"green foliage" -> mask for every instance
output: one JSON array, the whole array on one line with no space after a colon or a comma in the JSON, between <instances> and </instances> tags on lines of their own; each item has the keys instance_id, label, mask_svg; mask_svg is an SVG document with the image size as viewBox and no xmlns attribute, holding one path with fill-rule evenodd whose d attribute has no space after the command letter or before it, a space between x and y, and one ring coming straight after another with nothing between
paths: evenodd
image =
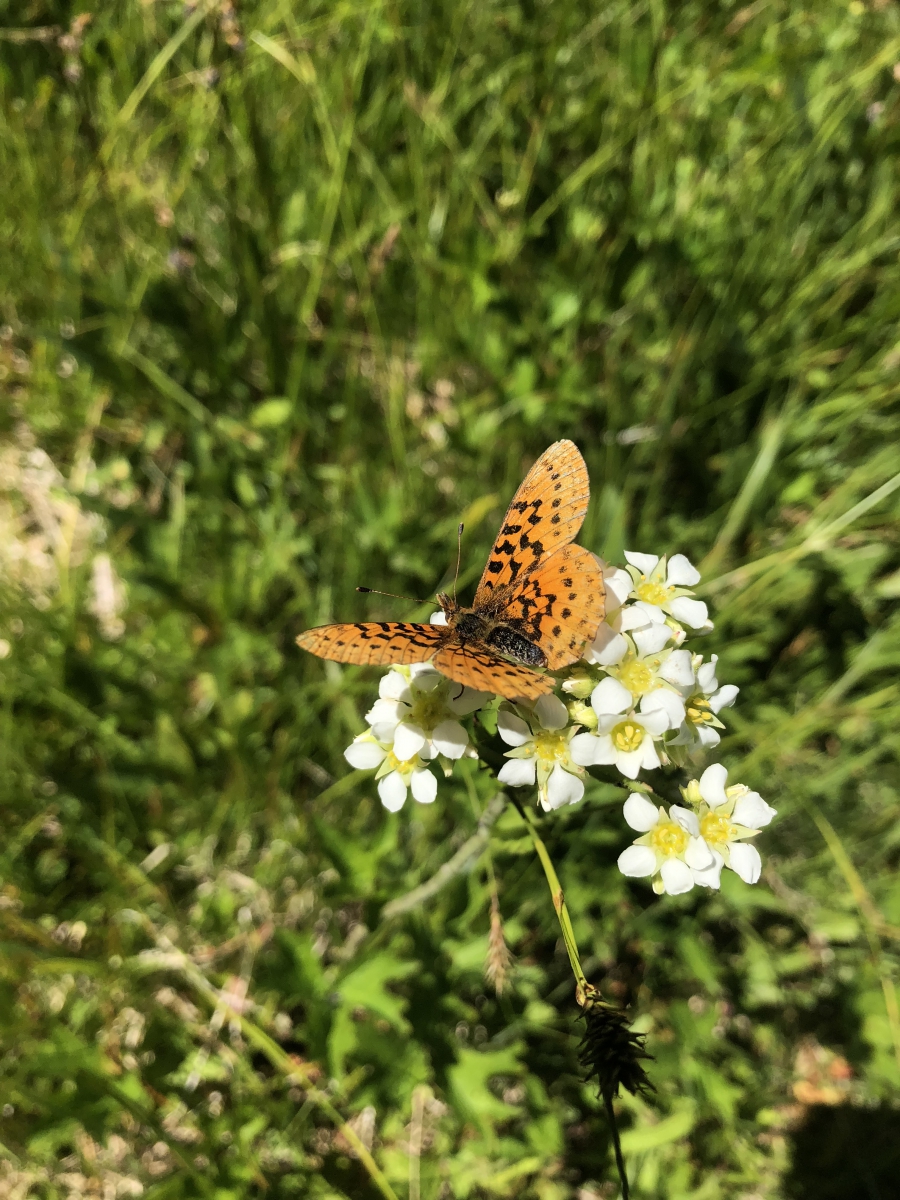
<instances>
[{"instance_id":1,"label":"green foliage","mask_svg":"<svg viewBox=\"0 0 900 1200\"><path fill-rule=\"evenodd\" d=\"M534 456L559 436L574 437L590 466L595 494L580 541L598 553L683 551L702 564L722 679L742 686L722 754L780 813L759 842L769 869L752 890L727 875L721 894L655 898L614 867L627 838L616 791L595 782L583 804L542 820L589 978L632 1009L651 1053L655 1101L622 1098L623 1147L640 1197L846 1196L864 1176L872 1196L894 1188L900 1032L897 995L900 665L898 179L898 15L894 3L666 3L369 3L123 4L99 6L87 25L64 0L3 7L0 239L0 635L10 652L0 663L1 1186L48 1200L96 1190L149 1197L348 1196L590 1198L616 1195L602 1106L577 1073L580 1023L552 906L520 818L511 810L495 826L491 857L515 968L500 997L482 979L492 891L484 859L407 917L382 920L382 905L431 876L471 833L494 785L473 763L430 807L385 813L366 774L348 771L341 750L361 728L377 673L301 658L293 636L324 619L428 614L353 587L427 595L451 576L458 520L467 523L460 588L472 588L505 502ZM97 603L98 552L128 588L124 610ZM820 1147L843 1146L852 1168L823 1171Z\"/></svg>"}]
</instances>

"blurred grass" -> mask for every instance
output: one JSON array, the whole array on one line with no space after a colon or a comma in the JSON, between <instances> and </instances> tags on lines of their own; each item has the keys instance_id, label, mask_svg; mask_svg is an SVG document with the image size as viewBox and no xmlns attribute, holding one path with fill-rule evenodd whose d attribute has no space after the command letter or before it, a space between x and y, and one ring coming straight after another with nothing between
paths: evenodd
<instances>
[{"instance_id":1,"label":"blurred grass","mask_svg":"<svg viewBox=\"0 0 900 1200\"><path fill-rule=\"evenodd\" d=\"M350 1120L399 1196L591 1198L615 1195L600 1105L578 1079L572 982L525 829L512 811L497 824L492 848L507 936L518 958L511 991L498 999L482 979L491 903L483 864L403 920L379 923L380 906L429 877L473 831L492 782L478 771L441 790L438 804L390 817L341 757L374 693L375 674L300 658L293 635L330 617L415 615L410 605L354 593L355 584L428 595L451 573L457 521L467 522L461 587L472 587L504 505L529 462L556 437L574 437L590 466L595 493L581 541L598 552L680 550L703 562L722 679L742 686L722 753L776 808L761 886L658 901L614 869L625 838L617 795L597 784L584 804L543 823L590 977L634 1008L653 1055L658 1104L623 1101L624 1146L641 1197L839 1197L893 1194L900 1053L897 998L900 662L898 181L900 20L894 3L749 4L375 3L120 4L77 26L78 6L30 0L0 6L0 231L2 588L0 690L2 1146L6 1194L204 1196L378 1194L335 1120ZM89 610L99 536L129 595L121 636ZM296 1079L258 1049L265 1033L294 1058ZM37 483L43 449L64 478Z\"/></svg>"}]
</instances>

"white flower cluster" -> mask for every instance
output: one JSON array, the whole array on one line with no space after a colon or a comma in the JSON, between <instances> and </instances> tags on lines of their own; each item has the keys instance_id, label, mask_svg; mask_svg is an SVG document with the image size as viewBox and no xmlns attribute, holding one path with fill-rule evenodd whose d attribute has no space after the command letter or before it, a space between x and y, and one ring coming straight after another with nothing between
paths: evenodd
<instances>
[{"instance_id":1,"label":"white flower cluster","mask_svg":"<svg viewBox=\"0 0 900 1200\"><path fill-rule=\"evenodd\" d=\"M378 700L366 716L370 727L356 738L344 753L347 760L356 769L377 769L378 792L383 805L393 813L403 806L409 789L418 803L432 803L436 797L437 778L430 767L437 761L449 776L453 762L468 752L468 732L458 719L473 712L491 699L490 695L454 683L427 664L393 667L381 680Z\"/></svg>"},{"instance_id":2,"label":"white flower cluster","mask_svg":"<svg viewBox=\"0 0 900 1200\"><path fill-rule=\"evenodd\" d=\"M716 655L707 660L688 645L691 637L712 630L706 605L691 595L701 575L683 554L668 557L626 552L627 569L603 566L606 595L606 617L582 661L561 674L561 696L548 694L530 706L502 701L496 711L497 733L509 748L498 780L512 787L536 787L542 808L550 811L582 800L586 767L612 766L633 788L623 810L627 824L642 835L618 859L624 875L651 878L655 892L682 893L697 885L717 889L723 866L735 871L745 882L755 883L761 872L760 856L748 840L770 821L775 811L743 785L726 788L726 768L716 763L682 790L688 808L673 804L668 811L650 802L637 776L670 764L684 766L690 757L718 746L723 726L718 714L734 703L739 688L718 683ZM381 681L379 699L367 715L369 726L344 753L353 767L377 770L379 797L392 813L403 807L408 790L419 803L432 803L437 793L436 764L449 776L454 760L477 755L460 720L496 698L451 682L428 664L393 667ZM441 612L431 620L445 623Z\"/></svg>"},{"instance_id":3,"label":"white flower cluster","mask_svg":"<svg viewBox=\"0 0 900 1200\"><path fill-rule=\"evenodd\" d=\"M720 686L716 674L716 655L707 662L684 646L691 632L704 633L712 629L706 605L692 597L689 589L701 576L684 555L663 557L627 552L628 569L604 569L607 598L607 615L584 659L603 675L596 683L590 670L563 683L563 689L576 695L590 695L592 741L582 736L577 752L582 765L611 764L628 779L672 761L682 762L690 750L718 746L721 709L733 704L739 690L732 685Z\"/></svg>"},{"instance_id":4,"label":"white flower cluster","mask_svg":"<svg viewBox=\"0 0 900 1200\"><path fill-rule=\"evenodd\" d=\"M681 791L690 808L674 805L668 810L653 804L644 794L633 792L624 805L624 818L631 828L642 834L618 859L619 869L628 877L651 877L654 891L658 893L681 894L698 885L718 890L722 868L727 866L748 884L757 883L761 873L761 858L756 848L748 843L777 813L759 794L740 784L726 787L727 769L720 764L713 764Z\"/></svg>"}]
</instances>

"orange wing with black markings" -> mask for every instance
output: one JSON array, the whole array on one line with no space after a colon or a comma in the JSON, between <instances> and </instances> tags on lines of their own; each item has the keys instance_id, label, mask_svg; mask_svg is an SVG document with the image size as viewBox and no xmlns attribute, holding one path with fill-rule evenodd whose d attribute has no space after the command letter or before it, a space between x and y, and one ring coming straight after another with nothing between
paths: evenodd
<instances>
[{"instance_id":1,"label":"orange wing with black markings","mask_svg":"<svg viewBox=\"0 0 900 1200\"><path fill-rule=\"evenodd\" d=\"M434 667L453 681L475 689L499 695L510 700L530 703L553 690L556 681L550 677L541 675L530 668L511 663L484 645L450 643L438 652L434 660Z\"/></svg>"},{"instance_id":2,"label":"orange wing with black markings","mask_svg":"<svg viewBox=\"0 0 900 1200\"><path fill-rule=\"evenodd\" d=\"M360 623L331 624L314 628L303 633L296 639L299 646L322 658L334 661L362 665L406 664L424 662L431 658L448 639L450 632L446 626L400 622L366 622Z\"/></svg>"},{"instance_id":3,"label":"orange wing with black markings","mask_svg":"<svg viewBox=\"0 0 900 1200\"><path fill-rule=\"evenodd\" d=\"M585 462L577 447L570 440L561 440L550 446L533 466L513 498L496 539L475 595L474 608L494 608L494 601L499 601L498 593L506 586L517 583L537 568L538 564L574 539L582 525L589 501L589 480Z\"/></svg>"},{"instance_id":4,"label":"orange wing with black markings","mask_svg":"<svg viewBox=\"0 0 900 1200\"><path fill-rule=\"evenodd\" d=\"M508 589L498 619L539 647L545 656L547 667L553 671L575 662L582 656L585 646L594 640L605 613L605 590L601 568L593 555L582 547L567 544L535 567L518 586Z\"/></svg>"}]
</instances>

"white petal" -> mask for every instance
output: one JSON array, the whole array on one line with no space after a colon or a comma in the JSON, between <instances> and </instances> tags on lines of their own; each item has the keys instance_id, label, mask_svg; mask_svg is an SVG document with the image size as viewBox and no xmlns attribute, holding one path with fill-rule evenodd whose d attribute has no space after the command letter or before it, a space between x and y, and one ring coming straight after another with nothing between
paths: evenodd
<instances>
[{"instance_id":1,"label":"white petal","mask_svg":"<svg viewBox=\"0 0 900 1200\"><path fill-rule=\"evenodd\" d=\"M677 554L668 560L667 585L681 587L692 587L700 581L701 575L683 554Z\"/></svg>"},{"instance_id":2,"label":"white petal","mask_svg":"<svg viewBox=\"0 0 900 1200\"><path fill-rule=\"evenodd\" d=\"M606 667L617 664L628 652L628 642L622 634L614 632L609 625L604 622L600 627L593 643L585 656L587 661Z\"/></svg>"},{"instance_id":3,"label":"white petal","mask_svg":"<svg viewBox=\"0 0 900 1200\"><path fill-rule=\"evenodd\" d=\"M725 786L727 779L727 770L722 764L711 764L702 774L698 782L699 790L702 797L713 810L727 801Z\"/></svg>"},{"instance_id":4,"label":"white petal","mask_svg":"<svg viewBox=\"0 0 900 1200\"><path fill-rule=\"evenodd\" d=\"M516 747L523 745L530 740L532 736L531 731L526 722L511 712L501 709L498 713L498 732L503 741L507 744Z\"/></svg>"},{"instance_id":5,"label":"white petal","mask_svg":"<svg viewBox=\"0 0 900 1200\"><path fill-rule=\"evenodd\" d=\"M644 833L654 828L660 819L659 810L646 796L639 793L631 793L623 806L623 814L627 824L633 829L639 832Z\"/></svg>"},{"instance_id":6,"label":"white petal","mask_svg":"<svg viewBox=\"0 0 900 1200\"><path fill-rule=\"evenodd\" d=\"M665 614L662 609L658 606L645 601L637 601L630 607L634 614L636 620L641 617L647 618L645 623L665 624Z\"/></svg>"},{"instance_id":7,"label":"white petal","mask_svg":"<svg viewBox=\"0 0 900 1200\"><path fill-rule=\"evenodd\" d=\"M714 865L713 853L704 839L698 836L692 836L690 840L684 857L687 864L695 871L702 871Z\"/></svg>"},{"instance_id":8,"label":"white petal","mask_svg":"<svg viewBox=\"0 0 900 1200\"><path fill-rule=\"evenodd\" d=\"M662 765L661 760L654 743L651 738L646 738L643 742L640 749L637 753L640 755L641 767L646 770L655 769Z\"/></svg>"},{"instance_id":9,"label":"white petal","mask_svg":"<svg viewBox=\"0 0 900 1200\"><path fill-rule=\"evenodd\" d=\"M617 752L614 747L611 736L607 733L596 736L596 745L593 758L591 764L580 764L583 765L606 765L615 763L617 760ZM572 738L573 743L577 738Z\"/></svg>"},{"instance_id":10,"label":"white petal","mask_svg":"<svg viewBox=\"0 0 900 1200\"><path fill-rule=\"evenodd\" d=\"M383 699L409 703L411 699L407 678L399 671L391 669L381 680L379 686L379 696Z\"/></svg>"},{"instance_id":11,"label":"white petal","mask_svg":"<svg viewBox=\"0 0 900 1200\"><path fill-rule=\"evenodd\" d=\"M712 855L712 864L702 869L692 868L693 877L696 884L718 890L720 886L720 878L724 860L721 855L714 851Z\"/></svg>"},{"instance_id":12,"label":"white petal","mask_svg":"<svg viewBox=\"0 0 900 1200\"><path fill-rule=\"evenodd\" d=\"M731 819L736 823L754 829L760 829L768 825L777 812L777 811L766 803L758 793L752 791L738 799Z\"/></svg>"},{"instance_id":13,"label":"white petal","mask_svg":"<svg viewBox=\"0 0 900 1200\"><path fill-rule=\"evenodd\" d=\"M651 875L655 872L657 864L656 853L648 846L632 845L620 854L617 864L622 874L628 877L645 877Z\"/></svg>"},{"instance_id":14,"label":"white petal","mask_svg":"<svg viewBox=\"0 0 900 1200\"><path fill-rule=\"evenodd\" d=\"M678 729L685 719L686 712L684 702L678 694L666 688L660 687L644 695L641 700L640 707L641 716L659 712L666 717L668 729Z\"/></svg>"},{"instance_id":15,"label":"white petal","mask_svg":"<svg viewBox=\"0 0 900 1200\"><path fill-rule=\"evenodd\" d=\"M431 624L447 626L447 616L442 610L431 614L430 621Z\"/></svg>"},{"instance_id":16,"label":"white petal","mask_svg":"<svg viewBox=\"0 0 900 1200\"><path fill-rule=\"evenodd\" d=\"M378 792L383 806L391 812L397 812L404 805L407 790L405 782L399 773L395 771L387 775L378 782Z\"/></svg>"},{"instance_id":17,"label":"white petal","mask_svg":"<svg viewBox=\"0 0 900 1200\"><path fill-rule=\"evenodd\" d=\"M616 751L614 760L617 768L626 778L632 779L636 779L643 764L643 756L640 749L630 752Z\"/></svg>"},{"instance_id":18,"label":"white petal","mask_svg":"<svg viewBox=\"0 0 900 1200\"><path fill-rule=\"evenodd\" d=\"M534 785L536 778L536 765L534 759L509 759L498 773L498 780L502 783L512 786L519 786Z\"/></svg>"},{"instance_id":19,"label":"white petal","mask_svg":"<svg viewBox=\"0 0 900 1200\"><path fill-rule=\"evenodd\" d=\"M671 652L659 671L660 677L678 687L687 690L693 687L695 680L695 676L690 652L684 649L676 649Z\"/></svg>"},{"instance_id":20,"label":"white petal","mask_svg":"<svg viewBox=\"0 0 900 1200\"><path fill-rule=\"evenodd\" d=\"M372 725L397 725L409 711L409 706L398 702L396 699L382 698L375 702L372 707L366 715L366 720Z\"/></svg>"},{"instance_id":21,"label":"white petal","mask_svg":"<svg viewBox=\"0 0 900 1200\"><path fill-rule=\"evenodd\" d=\"M465 716L470 714L487 703L493 698L491 693L479 691L464 686L458 694L451 694L448 698L447 705L450 710L458 716ZM451 692L457 685L453 684Z\"/></svg>"},{"instance_id":22,"label":"white petal","mask_svg":"<svg viewBox=\"0 0 900 1200\"><path fill-rule=\"evenodd\" d=\"M451 759L458 759L464 754L468 741L468 735L466 730L459 722L448 719L438 724L432 733L432 744L442 754Z\"/></svg>"},{"instance_id":23,"label":"white petal","mask_svg":"<svg viewBox=\"0 0 900 1200\"><path fill-rule=\"evenodd\" d=\"M652 625L634 632L633 637L638 652L643 656L658 653L671 640L672 631L666 624Z\"/></svg>"},{"instance_id":24,"label":"white petal","mask_svg":"<svg viewBox=\"0 0 900 1200\"><path fill-rule=\"evenodd\" d=\"M702 628L708 617L708 610L705 603L686 597L677 597L669 603L669 609L675 619L694 629Z\"/></svg>"},{"instance_id":25,"label":"white petal","mask_svg":"<svg viewBox=\"0 0 900 1200\"><path fill-rule=\"evenodd\" d=\"M430 662L418 662L409 665L407 668L410 673L411 681L420 675L429 674L436 676L436 682L445 679L433 666Z\"/></svg>"},{"instance_id":26,"label":"white petal","mask_svg":"<svg viewBox=\"0 0 900 1200\"><path fill-rule=\"evenodd\" d=\"M623 631L630 632L637 629L645 628L649 625L656 623L646 610L648 606L641 603L634 603L624 607L621 611L618 624ZM662 618L662 610L656 610L654 606L649 606L653 611L658 611Z\"/></svg>"},{"instance_id":27,"label":"white petal","mask_svg":"<svg viewBox=\"0 0 900 1200\"><path fill-rule=\"evenodd\" d=\"M426 737L423 731L417 726L409 722L403 721L398 725L394 735L393 748L397 759L404 762L414 757L426 743Z\"/></svg>"},{"instance_id":28,"label":"white petal","mask_svg":"<svg viewBox=\"0 0 900 1200\"><path fill-rule=\"evenodd\" d=\"M386 755L386 751L377 742L369 740L355 740L344 752L344 757L353 768L365 770L373 769L380 765Z\"/></svg>"},{"instance_id":29,"label":"white petal","mask_svg":"<svg viewBox=\"0 0 900 1200\"><path fill-rule=\"evenodd\" d=\"M667 712L663 709L654 709L646 713L642 712L633 718L635 723L643 727L647 733L653 736L659 736L669 728L669 718Z\"/></svg>"},{"instance_id":30,"label":"white petal","mask_svg":"<svg viewBox=\"0 0 900 1200\"><path fill-rule=\"evenodd\" d=\"M534 711L542 726L549 730L556 730L564 728L568 722L568 712L562 701L554 694L541 695L534 707Z\"/></svg>"},{"instance_id":31,"label":"white petal","mask_svg":"<svg viewBox=\"0 0 900 1200\"><path fill-rule=\"evenodd\" d=\"M730 866L739 876L745 882L749 884L755 884L759 879L761 872L761 859L759 853L754 846L746 843L737 843L730 846Z\"/></svg>"},{"instance_id":32,"label":"white petal","mask_svg":"<svg viewBox=\"0 0 900 1200\"><path fill-rule=\"evenodd\" d=\"M697 672L697 680L701 691L708 695L716 691L718 684L716 677L716 668L717 656L714 655L709 662L702 663Z\"/></svg>"},{"instance_id":33,"label":"white petal","mask_svg":"<svg viewBox=\"0 0 900 1200\"><path fill-rule=\"evenodd\" d=\"M569 743L569 753L572 759L577 765L584 766L594 765L597 761L596 757L600 744L601 739L591 733L584 732L575 735Z\"/></svg>"},{"instance_id":34,"label":"white petal","mask_svg":"<svg viewBox=\"0 0 900 1200\"><path fill-rule=\"evenodd\" d=\"M547 801L544 807L549 810L554 810L569 804L575 803L581 800L584 794L584 785L580 778L565 770L560 764L555 764L547 782Z\"/></svg>"},{"instance_id":35,"label":"white petal","mask_svg":"<svg viewBox=\"0 0 900 1200\"><path fill-rule=\"evenodd\" d=\"M696 735L701 745L705 749L710 749L718 746L721 740L719 732L713 727L709 725L701 725L695 728Z\"/></svg>"},{"instance_id":36,"label":"white petal","mask_svg":"<svg viewBox=\"0 0 900 1200\"><path fill-rule=\"evenodd\" d=\"M632 693L617 680L607 677L600 682L591 694L591 704L598 716L615 715L625 712L632 707Z\"/></svg>"},{"instance_id":37,"label":"white petal","mask_svg":"<svg viewBox=\"0 0 900 1200\"><path fill-rule=\"evenodd\" d=\"M610 569L606 568L603 573L603 578L606 594L606 610L607 616L624 604L633 587L633 582L629 573L621 568Z\"/></svg>"},{"instance_id":38,"label":"white petal","mask_svg":"<svg viewBox=\"0 0 900 1200\"><path fill-rule=\"evenodd\" d=\"M699 837L700 830L698 817L694 812L677 805L672 805L669 811L670 818L693 837Z\"/></svg>"},{"instance_id":39,"label":"white petal","mask_svg":"<svg viewBox=\"0 0 900 1200\"><path fill-rule=\"evenodd\" d=\"M625 558L628 563L637 568L644 576L649 576L659 561L659 556L652 555L635 552L625 551Z\"/></svg>"},{"instance_id":40,"label":"white petal","mask_svg":"<svg viewBox=\"0 0 900 1200\"><path fill-rule=\"evenodd\" d=\"M718 714L721 710L734 704L736 698L739 692L739 688L735 685L723 685L709 700L709 706L713 713Z\"/></svg>"},{"instance_id":41,"label":"white petal","mask_svg":"<svg viewBox=\"0 0 900 1200\"><path fill-rule=\"evenodd\" d=\"M410 668L411 676L411 684L414 690L419 693L429 693L433 691L439 686L447 682L446 677L432 668L429 663L422 664L412 664Z\"/></svg>"},{"instance_id":42,"label":"white petal","mask_svg":"<svg viewBox=\"0 0 900 1200\"><path fill-rule=\"evenodd\" d=\"M664 891L671 895L683 894L691 890L694 885L694 879L691 870L686 863L678 859L668 859L663 864L660 872L664 886Z\"/></svg>"},{"instance_id":43,"label":"white petal","mask_svg":"<svg viewBox=\"0 0 900 1200\"><path fill-rule=\"evenodd\" d=\"M429 804L435 800L437 789L437 780L433 773L429 770L423 768L413 770L411 777L410 786L414 798L418 803Z\"/></svg>"}]
</instances>

